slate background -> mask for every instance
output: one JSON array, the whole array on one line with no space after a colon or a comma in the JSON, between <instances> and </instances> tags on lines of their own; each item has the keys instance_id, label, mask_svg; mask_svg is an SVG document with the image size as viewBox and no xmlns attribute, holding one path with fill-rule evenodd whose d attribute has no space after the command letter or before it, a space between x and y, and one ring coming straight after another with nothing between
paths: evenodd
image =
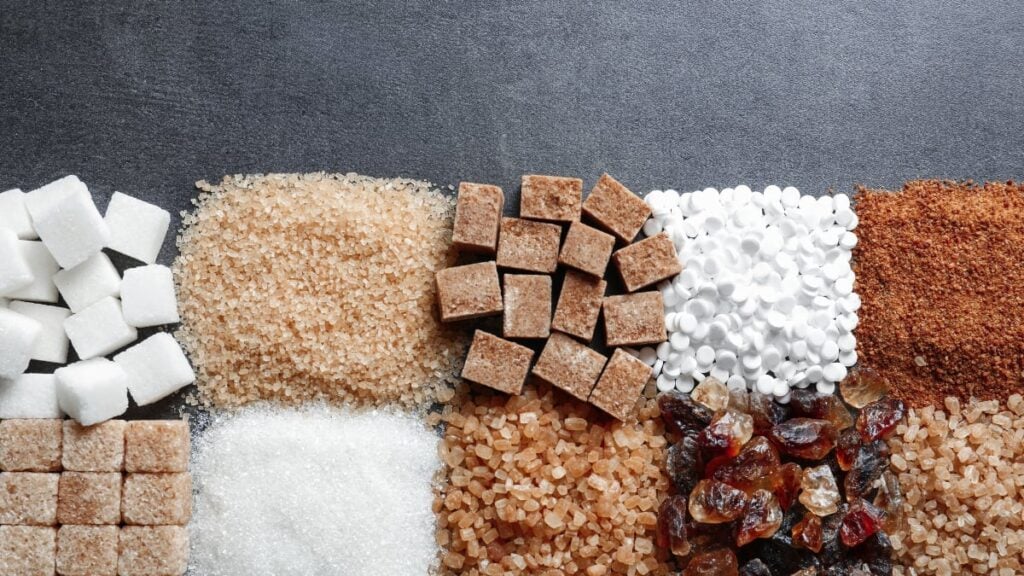
<instances>
[{"instance_id":1,"label":"slate background","mask_svg":"<svg viewBox=\"0 0 1024 576\"><path fill-rule=\"evenodd\" d=\"M215 179L226 173L324 170L422 178L444 185L470 180L498 183L514 195L521 172L579 175L590 185L606 170L638 192L665 187L797 185L803 192L850 191L855 183L891 187L916 177L1020 179L1024 162L1024 9L1018 0L959 1L939 0L832 2L789 0L654 2L464 2L429 0L359 2L68 0L0 0L0 187L31 189L67 173L77 173L91 188L102 211L114 189L151 200L175 212L189 208L196 179ZM175 253L171 234L160 259L169 264Z\"/></svg>"}]
</instances>

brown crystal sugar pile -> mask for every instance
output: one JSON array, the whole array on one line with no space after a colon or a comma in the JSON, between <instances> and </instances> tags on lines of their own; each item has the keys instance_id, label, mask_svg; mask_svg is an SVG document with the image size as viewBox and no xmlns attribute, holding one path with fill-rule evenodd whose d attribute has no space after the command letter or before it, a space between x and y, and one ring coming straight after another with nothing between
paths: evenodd
<instances>
[{"instance_id":1,"label":"brown crystal sugar pile","mask_svg":"<svg viewBox=\"0 0 1024 576\"><path fill-rule=\"evenodd\" d=\"M638 406L639 423L627 425L602 416L596 409L542 385L528 385L520 396L499 395L477 389L475 398L466 398L455 408L447 407L443 420L447 423L441 456L450 469L434 505L438 515L438 543L446 550L441 561L443 573L466 575L495 575L518 574L545 575L667 574L664 552L655 547L658 499L667 492L668 480L661 468L666 445L656 403L644 397Z\"/></svg>"},{"instance_id":2,"label":"brown crystal sugar pile","mask_svg":"<svg viewBox=\"0 0 1024 576\"><path fill-rule=\"evenodd\" d=\"M947 576L957 574L985 574L1008 576L1024 573L1024 398L1014 393L1002 409L997 401L973 402L962 408L956 398L945 399L946 412L930 407L911 411L890 442L892 468L897 471L905 497L904 507L908 524L891 538L895 553L906 567L895 574L935 574Z\"/></svg>"},{"instance_id":3,"label":"brown crystal sugar pile","mask_svg":"<svg viewBox=\"0 0 1024 576\"><path fill-rule=\"evenodd\" d=\"M225 408L263 399L292 404L313 400L371 405L393 403L408 406L430 402L454 380L464 348L463 338L439 325L433 309L435 272L448 266L453 202L424 182L400 179L377 179L356 174L230 176L216 186L203 181L196 185L203 191L194 213L185 216L175 268L183 326L178 335L198 368L200 402Z\"/></svg>"},{"instance_id":4,"label":"brown crystal sugar pile","mask_svg":"<svg viewBox=\"0 0 1024 576\"><path fill-rule=\"evenodd\" d=\"M890 379L894 394L915 406L941 403L947 395L960 398L1001 399L1022 389L1024 379L1024 185L1012 183L989 183L982 185L936 181L912 181L898 193L862 189L857 195L858 233L860 240L854 255L857 290L863 300L857 333L861 365L876 369Z\"/></svg>"}]
</instances>

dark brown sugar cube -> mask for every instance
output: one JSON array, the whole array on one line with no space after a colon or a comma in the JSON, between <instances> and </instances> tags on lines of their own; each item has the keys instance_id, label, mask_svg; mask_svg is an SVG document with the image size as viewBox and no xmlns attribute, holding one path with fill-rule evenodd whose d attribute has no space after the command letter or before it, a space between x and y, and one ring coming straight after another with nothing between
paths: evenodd
<instances>
[{"instance_id":1,"label":"dark brown sugar cube","mask_svg":"<svg viewBox=\"0 0 1024 576\"><path fill-rule=\"evenodd\" d=\"M115 526L94 526L66 525L59 528L57 533L56 556L56 569L59 576L116 576L117 572L119 527Z\"/></svg>"},{"instance_id":2,"label":"dark brown sugar cube","mask_svg":"<svg viewBox=\"0 0 1024 576\"><path fill-rule=\"evenodd\" d=\"M65 420L63 426L63 450L62 461L64 470L86 472L118 472L122 470L124 458L124 434L126 422L122 420L113 420L87 427L83 426L72 420Z\"/></svg>"},{"instance_id":3,"label":"dark brown sugar cube","mask_svg":"<svg viewBox=\"0 0 1024 576\"><path fill-rule=\"evenodd\" d=\"M581 179L575 178L538 175L522 175L520 217L531 219L561 222L568 222L579 220L581 213L583 183Z\"/></svg>"},{"instance_id":4,"label":"dark brown sugar cube","mask_svg":"<svg viewBox=\"0 0 1024 576\"><path fill-rule=\"evenodd\" d=\"M119 576L181 576L187 570L189 542L187 531L183 526L125 526L120 530L118 569Z\"/></svg>"},{"instance_id":5,"label":"dark brown sugar cube","mask_svg":"<svg viewBox=\"0 0 1024 576\"><path fill-rule=\"evenodd\" d=\"M618 250L612 257L628 291L632 292L678 274L682 271L682 267L678 260L674 244L667 234L661 233Z\"/></svg>"},{"instance_id":6,"label":"dark brown sugar cube","mask_svg":"<svg viewBox=\"0 0 1024 576\"><path fill-rule=\"evenodd\" d=\"M463 368L462 378L509 394L519 394L528 373L533 351L521 345L507 341L478 329L475 334Z\"/></svg>"},{"instance_id":7,"label":"dark brown sugar cube","mask_svg":"<svg viewBox=\"0 0 1024 576\"><path fill-rule=\"evenodd\" d=\"M451 322L500 314L503 309L501 293L497 268L494 262L484 262L448 268L436 273L437 297L442 322Z\"/></svg>"},{"instance_id":8,"label":"dark brown sugar cube","mask_svg":"<svg viewBox=\"0 0 1024 576\"><path fill-rule=\"evenodd\" d=\"M552 281L550 276L542 275L527 275L505 274L504 279L504 299L503 336L507 338L547 338L550 333L552 310Z\"/></svg>"},{"instance_id":9,"label":"dark brown sugar cube","mask_svg":"<svg viewBox=\"0 0 1024 576\"><path fill-rule=\"evenodd\" d=\"M632 346L659 343L666 340L663 297L657 290L626 295L608 297L604 299L603 307L608 346Z\"/></svg>"},{"instance_id":10,"label":"dark brown sugar cube","mask_svg":"<svg viewBox=\"0 0 1024 576\"><path fill-rule=\"evenodd\" d=\"M90 525L112 525L119 524L121 520L121 500L122 478L120 473L66 472L60 475L57 514L58 523L63 524Z\"/></svg>"},{"instance_id":11,"label":"dark brown sugar cube","mask_svg":"<svg viewBox=\"0 0 1024 576\"><path fill-rule=\"evenodd\" d=\"M512 218L502 218L497 259L497 265L504 268L543 273L552 273L556 270L559 250L561 229L559 225Z\"/></svg>"},{"instance_id":12,"label":"dark brown sugar cube","mask_svg":"<svg viewBox=\"0 0 1024 576\"><path fill-rule=\"evenodd\" d=\"M30 420L12 419L0 422L0 470L9 471L25 471L44 472L59 471L61 467L62 421L53 419L43 420Z\"/></svg>"},{"instance_id":13,"label":"dark brown sugar cube","mask_svg":"<svg viewBox=\"0 0 1024 576\"><path fill-rule=\"evenodd\" d=\"M185 420L159 420L157 421L130 421L125 430L125 472L187 472L190 450L189 426Z\"/></svg>"},{"instance_id":14,"label":"dark brown sugar cube","mask_svg":"<svg viewBox=\"0 0 1024 576\"><path fill-rule=\"evenodd\" d=\"M590 402L616 418L624 421L628 418L645 386L652 374L652 369L647 364L621 349L616 349L590 396Z\"/></svg>"},{"instance_id":15,"label":"dark brown sugar cube","mask_svg":"<svg viewBox=\"0 0 1024 576\"><path fill-rule=\"evenodd\" d=\"M504 196L501 188L492 185L462 182L459 186L453 229L453 244L458 250L494 254L497 248L499 227L504 204Z\"/></svg>"},{"instance_id":16,"label":"dark brown sugar cube","mask_svg":"<svg viewBox=\"0 0 1024 576\"><path fill-rule=\"evenodd\" d=\"M57 524L58 479L59 474L53 473L5 472L0 474L0 525L35 525L48 526Z\"/></svg>"},{"instance_id":17,"label":"dark brown sugar cube","mask_svg":"<svg viewBox=\"0 0 1024 576\"><path fill-rule=\"evenodd\" d=\"M534 375L581 400L586 401L606 362L606 357L569 336L555 332L548 340L533 370Z\"/></svg>"},{"instance_id":18,"label":"dark brown sugar cube","mask_svg":"<svg viewBox=\"0 0 1024 576\"><path fill-rule=\"evenodd\" d=\"M607 283L603 280L570 269L565 276L552 322L552 329L575 336L588 342L592 339L598 320Z\"/></svg>"},{"instance_id":19,"label":"dark brown sugar cube","mask_svg":"<svg viewBox=\"0 0 1024 576\"><path fill-rule=\"evenodd\" d=\"M190 473L164 473L162 474L128 474L124 480L122 506L122 513L125 524L138 525L186 525L191 517L191 503L192 485Z\"/></svg>"},{"instance_id":20,"label":"dark brown sugar cube","mask_svg":"<svg viewBox=\"0 0 1024 576\"><path fill-rule=\"evenodd\" d=\"M594 221L600 227L607 230L623 241L632 242L652 212L645 202L620 183L607 174L603 174L600 178L582 206L583 214Z\"/></svg>"},{"instance_id":21,"label":"dark brown sugar cube","mask_svg":"<svg viewBox=\"0 0 1024 576\"><path fill-rule=\"evenodd\" d=\"M52 527L26 526L0 526L0 574L7 576L52 576L55 569L56 529Z\"/></svg>"},{"instance_id":22,"label":"dark brown sugar cube","mask_svg":"<svg viewBox=\"0 0 1024 576\"><path fill-rule=\"evenodd\" d=\"M615 237L578 221L571 224L559 256L559 263L601 278L604 274L615 244Z\"/></svg>"}]
</instances>

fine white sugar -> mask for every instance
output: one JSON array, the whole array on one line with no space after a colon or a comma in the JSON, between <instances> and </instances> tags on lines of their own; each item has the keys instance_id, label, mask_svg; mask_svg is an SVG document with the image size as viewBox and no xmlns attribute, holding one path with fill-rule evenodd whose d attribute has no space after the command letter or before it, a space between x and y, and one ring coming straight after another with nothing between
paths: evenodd
<instances>
[{"instance_id":1,"label":"fine white sugar","mask_svg":"<svg viewBox=\"0 0 1024 576\"><path fill-rule=\"evenodd\" d=\"M120 295L121 278L117 270L107 255L101 252L96 254L74 268L62 270L54 275L53 280L60 294L68 304L71 310L76 313L81 311L105 297L115 297Z\"/></svg>"},{"instance_id":2,"label":"fine white sugar","mask_svg":"<svg viewBox=\"0 0 1024 576\"><path fill-rule=\"evenodd\" d=\"M151 404L164 398L195 381L195 375L185 355L177 341L169 333L158 333L115 356L113 361L123 368L128 376L128 387L132 397L139 406Z\"/></svg>"},{"instance_id":3,"label":"fine white sugar","mask_svg":"<svg viewBox=\"0 0 1024 576\"><path fill-rule=\"evenodd\" d=\"M140 328L176 323L180 321L178 312L172 271L168 267L160 265L149 265L125 270L121 286L122 306L125 320L129 325Z\"/></svg>"},{"instance_id":4,"label":"fine white sugar","mask_svg":"<svg viewBox=\"0 0 1024 576\"><path fill-rule=\"evenodd\" d=\"M11 293L32 284L34 279L31 268L25 258L20 246L21 242L13 231L6 229L0 229L0 295L7 296Z\"/></svg>"},{"instance_id":5,"label":"fine white sugar","mask_svg":"<svg viewBox=\"0 0 1024 576\"><path fill-rule=\"evenodd\" d=\"M114 418L124 413L128 407L127 375L122 368L115 363L104 358L94 358L69 365L56 371L58 401L62 411L83 425L88 426Z\"/></svg>"},{"instance_id":6,"label":"fine white sugar","mask_svg":"<svg viewBox=\"0 0 1024 576\"><path fill-rule=\"evenodd\" d=\"M116 191L111 199L106 212L105 220L111 232L109 247L116 251L146 263L150 264L155 263L171 220L169 212L157 206L137 199Z\"/></svg>"},{"instance_id":7,"label":"fine white sugar","mask_svg":"<svg viewBox=\"0 0 1024 576\"><path fill-rule=\"evenodd\" d=\"M19 241L19 249L24 260L33 274L33 283L7 294L8 298L49 303L58 303L59 296L58 291L53 281L53 276L59 271L59 266L42 242L34 241Z\"/></svg>"},{"instance_id":8,"label":"fine white sugar","mask_svg":"<svg viewBox=\"0 0 1024 576\"><path fill-rule=\"evenodd\" d=\"M853 334L861 299L852 291L854 276L850 263L857 219L845 195L817 198L801 195L796 188L769 186L761 193L739 186L719 191L713 188L682 194L672 190L651 192L645 199L654 214L644 227L648 233L666 232L675 243L684 272L659 286L664 297L669 341L655 349L657 385L662 392L673 388L686 392L709 374L735 387L740 383L786 402L791 388L815 385L821 392L831 392L855 359ZM649 350L640 353L651 358Z\"/></svg>"},{"instance_id":9,"label":"fine white sugar","mask_svg":"<svg viewBox=\"0 0 1024 576\"><path fill-rule=\"evenodd\" d=\"M137 330L126 323L123 317L120 301L112 297L107 297L93 304L65 320L64 327L73 347L82 360L106 355L137 340Z\"/></svg>"},{"instance_id":10,"label":"fine white sugar","mask_svg":"<svg viewBox=\"0 0 1024 576\"><path fill-rule=\"evenodd\" d=\"M61 418L62 414L59 405L56 389L56 377L52 374L24 374L12 380L0 380L0 419L50 419Z\"/></svg>"},{"instance_id":11,"label":"fine white sugar","mask_svg":"<svg viewBox=\"0 0 1024 576\"><path fill-rule=\"evenodd\" d=\"M414 417L378 411L353 413L317 408L295 411L251 407L236 414L220 416L195 442L192 470L196 496L191 528L191 570L205 576L326 576L339 574L397 576L429 574L437 556L432 484L440 463L437 451L438 437Z\"/></svg>"},{"instance_id":12,"label":"fine white sugar","mask_svg":"<svg viewBox=\"0 0 1024 576\"><path fill-rule=\"evenodd\" d=\"M51 197L46 195L35 210L30 202L29 208L36 231L57 262L64 268L72 268L97 253L109 243L110 232L87 190L76 189Z\"/></svg>"},{"instance_id":13,"label":"fine white sugar","mask_svg":"<svg viewBox=\"0 0 1024 576\"><path fill-rule=\"evenodd\" d=\"M64 364L67 360L69 341L65 332L63 323L71 314L70 310L61 307L20 301L10 302L9 309L39 322L42 328L36 339L31 358L37 360L54 363Z\"/></svg>"},{"instance_id":14,"label":"fine white sugar","mask_svg":"<svg viewBox=\"0 0 1024 576\"><path fill-rule=\"evenodd\" d=\"M22 374L28 367L38 337L42 330L41 324L33 319L5 308L0 308L0 379L12 379Z\"/></svg>"},{"instance_id":15,"label":"fine white sugar","mask_svg":"<svg viewBox=\"0 0 1024 576\"><path fill-rule=\"evenodd\" d=\"M21 239L29 240L37 238L31 219L25 204L25 193L19 189L13 189L0 193L0 228L5 228L11 230Z\"/></svg>"}]
</instances>

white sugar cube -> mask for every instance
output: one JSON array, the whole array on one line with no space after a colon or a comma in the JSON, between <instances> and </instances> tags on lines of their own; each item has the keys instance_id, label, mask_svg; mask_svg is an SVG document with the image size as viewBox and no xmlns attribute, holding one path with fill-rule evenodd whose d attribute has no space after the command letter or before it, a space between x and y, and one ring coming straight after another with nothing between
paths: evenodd
<instances>
[{"instance_id":1,"label":"white sugar cube","mask_svg":"<svg viewBox=\"0 0 1024 576\"><path fill-rule=\"evenodd\" d=\"M18 301L10 302L9 309L39 322L41 326L41 330L36 340L31 359L62 364L66 363L69 344L63 323L71 314L70 310L61 307Z\"/></svg>"},{"instance_id":2,"label":"white sugar cube","mask_svg":"<svg viewBox=\"0 0 1024 576\"><path fill-rule=\"evenodd\" d=\"M74 348L82 360L106 355L137 340L137 330L129 325L124 320L120 303L116 298L106 297L64 320L64 328Z\"/></svg>"},{"instance_id":3,"label":"white sugar cube","mask_svg":"<svg viewBox=\"0 0 1024 576\"><path fill-rule=\"evenodd\" d=\"M19 238L28 240L37 238L30 216L25 204L25 193L19 189L13 189L0 193L0 228L5 228L14 232Z\"/></svg>"},{"instance_id":4,"label":"white sugar cube","mask_svg":"<svg viewBox=\"0 0 1024 576\"><path fill-rule=\"evenodd\" d=\"M12 380L0 380L0 419L56 419L62 417L57 396L56 385L56 377L52 374L24 374Z\"/></svg>"},{"instance_id":5,"label":"white sugar cube","mask_svg":"<svg viewBox=\"0 0 1024 576\"><path fill-rule=\"evenodd\" d=\"M36 340L43 329L41 324L33 319L5 308L0 310L0 379L12 379L23 373L27 368L33 352Z\"/></svg>"},{"instance_id":6,"label":"white sugar cube","mask_svg":"<svg viewBox=\"0 0 1024 576\"><path fill-rule=\"evenodd\" d=\"M8 308L9 302L10 301L6 298L0 297L0 308Z\"/></svg>"},{"instance_id":7,"label":"white sugar cube","mask_svg":"<svg viewBox=\"0 0 1024 576\"><path fill-rule=\"evenodd\" d=\"M128 387L132 397L139 406L151 404L164 398L195 381L195 375L185 355L177 341L169 333L158 333L115 356L114 361L123 368L128 375Z\"/></svg>"},{"instance_id":8,"label":"white sugar cube","mask_svg":"<svg viewBox=\"0 0 1024 576\"><path fill-rule=\"evenodd\" d=\"M86 427L122 415L128 409L127 375L122 368L113 362L104 358L96 358L75 363L56 371L58 401L62 411Z\"/></svg>"},{"instance_id":9,"label":"white sugar cube","mask_svg":"<svg viewBox=\"0 0 1024 576\"><path fill-rule=\"evenodd\" d=\"M125 272L121 287L122 304L125 320L131 327L149 327L180 322L177 306L172 272L168 267L160 265L150 265L128 269Z\"/></svg>"},{"instance_id":10,"label":"white sugar cube","mask_svg":"<svg viewBox=\"0 0 1024 576\"><path fill-rule=\"evenodd\" d=\"M40 203L41 208L34 209L32 203L28 204L36 231L57 262L64 268L71 268L83 262L104 248L110 241L110 231L95 205L89 193L84 190L73 190L63 195L45 198Z\"/></svg>"},{"instance_id":11,"label":"white sugar cube","mask_svg":"<svg viewBox=\"0 0 1024 576\"><path fill-rule=\"evenodd\" d=\"M59 298L58 291L53 281L53 277L60 269L57 263L42 242L34 241L19 241L19 248L24 260L28 265L34 277L33 282L27 286L8 293L8 298L49 303L56 303Z\"/></svg>"},{"instance_id":12,"label":"white sugar cube","mask_svg":"<svg viewBox=\"0 0 1024 576\"><path fill-rule=\"evenodd\" d=\"M159 207L116 191L111 199L106 212L105 220L111 232L109 248L146 263L151 264L155 262L169 227L171 213Z\"/></svg>"},{"instance_id":13,"label":"white sugar cube","mask_svg":"<svg viewBox=\"0 0 1024 576\"><path fill-rule=\"evenodd\" d=\"M12 231L7 229L0 229L0 295L6 296L10 293L26 287L32 284L34 279L31 268L26 261L16 234Z\"/></svg>"},{"instance_id":14,"label":"white sugar cube","mask_svg":"<svg viewBox=\"0 0 1024 576\"><path fill-rule=\"evenodd\" d=\"M62 270L54 275L53 280L58 290L73 312L77 313L105 297L120 295L121 278L117 270L107 255L101 252L96 254L74 268Z\"/></svg>"},{"instance_id":15,"label":"white sugar cube","mask_svg":"<svg viewBox=\"0 0 1024 576\"><path fill-rule=\"evenodd\" d=\"M27 193L24 199L25 206L34 220L50 206L57 203L64 197L77 192L89 192L86 186L76 175L68 175Z\"/></svg>"}]
</instances>

